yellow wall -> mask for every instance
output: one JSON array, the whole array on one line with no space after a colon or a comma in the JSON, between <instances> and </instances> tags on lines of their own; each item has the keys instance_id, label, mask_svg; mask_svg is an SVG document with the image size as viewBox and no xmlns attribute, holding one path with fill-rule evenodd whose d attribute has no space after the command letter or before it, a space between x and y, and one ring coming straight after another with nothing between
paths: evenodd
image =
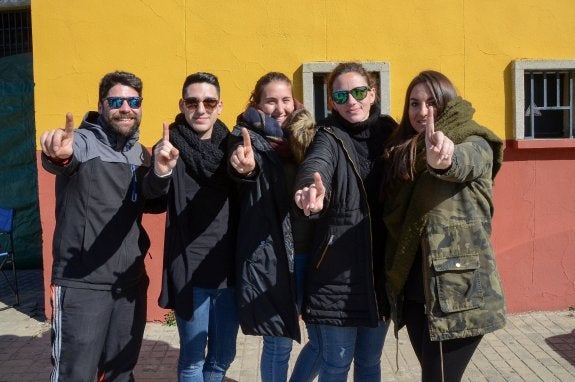
<instances>
[{"instance_id":1,"label":"yellow wall","mask_svg":"<svg viewBox=\"0 0 575 382\"><path fill-rule=\"evenodd\" d=\"M134 72L144 80L144 117L142 125L142 142L150 147L160 137L162 120L171 121L178 111L177 104L185 76L196 71L211 71L220 78L224 106L222 120L231 127L237 114L242 111L256 79L267 71L281 71L294 77L295 95L301 99L301 65L306 61L390 61L392 116L400 118L405 89L412 77L423 69L437 69L451 78L463 96L472 102L477 110L476 120L492 128L501 137L512 138L510 63L515 59L574 59L575 3L571 0L542 1L538 0L407 0L386 1L296 0L289 1L257 0L212 2L184 0L165 0L85 1L53 0L32 2L36 120L37 136L46 130L63 126L65 113L70 110L79 122L85 111L96 109L98 81L104 73L118 69Z\"/></svg>"}]
</instances>

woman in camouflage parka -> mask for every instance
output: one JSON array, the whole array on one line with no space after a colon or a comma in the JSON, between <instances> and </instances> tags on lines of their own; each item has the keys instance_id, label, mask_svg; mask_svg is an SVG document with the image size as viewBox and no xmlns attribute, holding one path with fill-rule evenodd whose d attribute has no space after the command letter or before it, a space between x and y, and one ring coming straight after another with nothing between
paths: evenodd
<instances>
[{"instance_id":1,"label":"woman in camouflage parka","mask_svg":"<svg viewBox=\"0 0 575 382\"><path fill-rule=\"evenodd\" d=\"M396 333L405 324L411 342L422 368L422 381L459 381L483 335L503 327L505 323L505 305L490 238L493 209L492 182L502 163L502 141L489 130L472 120L474 110L468 102L457 96L454 86L442 73L426 70L413 79L407 90L404 111L401 123L386 147L383 185L384 215L388 238L386 243L385 262L388 296L390 300Z\"/></svg>"}]
</instances>

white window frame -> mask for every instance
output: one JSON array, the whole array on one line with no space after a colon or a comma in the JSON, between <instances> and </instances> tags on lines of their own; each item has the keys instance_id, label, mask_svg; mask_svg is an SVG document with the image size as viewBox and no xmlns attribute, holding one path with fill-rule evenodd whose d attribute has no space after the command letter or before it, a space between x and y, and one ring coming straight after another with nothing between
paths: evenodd
<instances>
[{"instance_id":1,"label":"white window frame","mask_svg":"<svg viewBox=\"0 0 575 382\"><path fill-rule=\"evenodd\" d=\"M6 9L10 9L26 7L29 8L31 5L31 0L0 0L0 10Z\"/></svg>"},{"instance_id":2,"label":"white window frame","mask_svg":"<svg viewBox=\"0 0 575 382\"><path fill-rule=\"evenodd\" d=\"M314 74L328 74L341 62L310 62L303 64L302 71L303 95L303 102L306 108L311 114L315 116L314 94L314 89L313 78ZM387 62L360 62L368 72L379 72L379 89L381 110L381 114L390 114L390 64Z\"/></svg>"},{"instance_id":3,"label":"white window frame","mask_svg":"<svg viewBox=\"0 0 575 382\"><path fill-rule=\"evenodd\" d=\"M513 108L514 118L513 122L514 141L520 141L524 140L529 141L544 141L545 139L525 137L525 112L526 108L525 101L525 72L536 71L575 71L575 60L514 60L512 67L512 72L513 82L512 86L513 96ZM560 138L546 139L549 141L574 141L574 138ZM565 146L558 142L556 146ZM536 145L524 146L536 148ZM540 147L553 147L548 145Z\"/></svg>"}]
</instances>

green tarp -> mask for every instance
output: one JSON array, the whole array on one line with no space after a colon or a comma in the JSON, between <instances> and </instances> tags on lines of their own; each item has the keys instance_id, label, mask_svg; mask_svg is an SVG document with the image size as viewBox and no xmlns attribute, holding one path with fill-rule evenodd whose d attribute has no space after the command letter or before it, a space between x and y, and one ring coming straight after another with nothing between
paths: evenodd
<instances>
[{"instance_id":1,"label":"green tarp","mask_svg":"<svg viewBox=\"0 0 575 382\"><path fill-rule=\"evenodd\" d=\"M0 208L15 208L14 221L15 252L17 266L22 269L41 268L42 264L42 253L41 230L38 202L38 184L36 158L34 112L34 90L32 54L28 53L0 58L0 152L2 156L0 163Z\"/></svg>"}]
</instances>

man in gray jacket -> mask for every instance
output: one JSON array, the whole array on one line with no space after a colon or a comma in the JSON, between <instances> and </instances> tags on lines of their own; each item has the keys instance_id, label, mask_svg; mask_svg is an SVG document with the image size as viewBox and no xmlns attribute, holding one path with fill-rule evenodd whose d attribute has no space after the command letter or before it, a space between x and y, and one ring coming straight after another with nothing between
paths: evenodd
<instances>
[{"instance_id":1,"label":"man in gray jacket","mask_svg":"<svg viewBox=\"0 0 575 382\"><path fill-rule=\"evenodd\" d=\"M141 346L146 319L146 295L148 283L144 262L144 257L149 247L149 239L141 224L142 213L150 207L140 193L141 182L150 165L150 154L138 141L142 110L142 81L133 74L119 71L105 75L100 81L98 111L91 111L86 114L79 128L75 130L72 114L67 114L65 128L44 132L41 137L43 168L56 175L56 226L54 234L51 296L52 310L52 381L91 381L97 376L98 381L131 381Z\"/></svg>"}]
</instances>

